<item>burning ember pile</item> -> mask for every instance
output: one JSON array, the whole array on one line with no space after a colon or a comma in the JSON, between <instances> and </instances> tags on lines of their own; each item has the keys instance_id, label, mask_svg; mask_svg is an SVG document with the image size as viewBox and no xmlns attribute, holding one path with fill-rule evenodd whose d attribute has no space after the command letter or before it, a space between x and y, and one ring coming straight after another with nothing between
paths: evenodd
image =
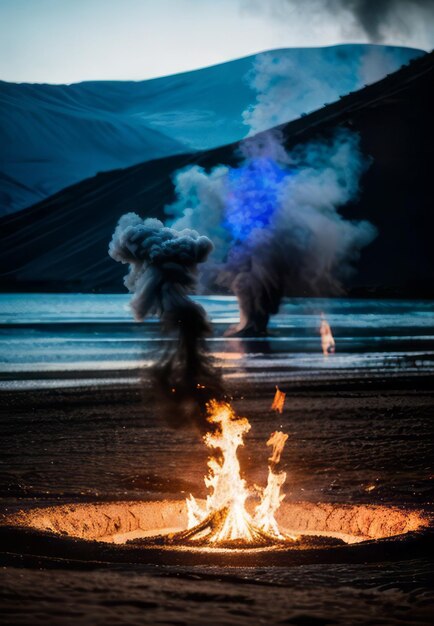
<instances>
[{"instance_id":1,"label":"burning ember pile","mask_svg":"<svg viewBox=\"0 0 434 626\"><path fill-rule=\"evenodd\" d=\"M246 418L237 417L229 404L213 401L208 404L209 412L208 421L216 426L216 430L205 435L204 440L207 446L214 450L220 450L220 455L211 457L208 462L209 473L205 480L205 484L211 491L206 500L205 507L201 506L192 495L187 499L188 529L167 538L170 543L183 543L191 541L198 545L207 545L223 547L258 546L270 545L295 538L281 533L274 516L284 496L279 492L286 478L285 472L277 472L277 466L288 435L281 432L273 432L266 444L272 448L269 465L267 486L261 492L261 499L252 516L246 509L246 501L251 494L240 474L240 467L236 452L243 443L243 437L250 429L250 424Z\"/></svg>"}]
</instances>

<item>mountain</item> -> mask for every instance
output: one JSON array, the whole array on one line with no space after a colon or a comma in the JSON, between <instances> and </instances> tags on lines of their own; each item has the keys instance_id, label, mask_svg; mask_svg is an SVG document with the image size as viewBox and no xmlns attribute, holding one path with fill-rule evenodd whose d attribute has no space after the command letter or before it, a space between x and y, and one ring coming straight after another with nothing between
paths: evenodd
<instances>
[{"instance_id":1,"label":"mountain","mask_svg":"<svg viewBox=\"0 0 434 626\"><path fill-rule=\"evenodd\" d=\"M434 297L434 247L432 243L434 220L432 209L432 154L434 95L434 52L414 61L397 72L378 82L281 127L287 147L327 135L337 127L348 127L360 134L363 153L371 156L372 164L362 180L362 192L358 201L345 207L342 212L348 217L368 219L377 226L380 235L363 253L357 277L348 286L353 294L364 295L368 293ZM0 220L0 285L3 289L24 290L122 291L123 268L108 257L107 247L117 220L125 211L136 211L143 215L163 217L165 205L174 201L174 190L171 177L176 170L194 163L208 169L219 164L236 165L236 143L211 150L169 157L102 174L73 186L30 208Z\"/></svg>"},{"instance_id":2,"label":"mountain","mask_svg":"<svg viewBox=\"0 0 434 626\"><path fill-rule=\"evenodd\" d=\"M95 81L69 85L19 84L0 82L0 216L27 207L70 185L102 172L124 167L162 157L211 148L240 140L251 130L259 131L296 118L384 76L423 53L415 49L366 45L343 45L325 48L275 50L186 73L145 81Z\"/></svg>"}]
</instances>

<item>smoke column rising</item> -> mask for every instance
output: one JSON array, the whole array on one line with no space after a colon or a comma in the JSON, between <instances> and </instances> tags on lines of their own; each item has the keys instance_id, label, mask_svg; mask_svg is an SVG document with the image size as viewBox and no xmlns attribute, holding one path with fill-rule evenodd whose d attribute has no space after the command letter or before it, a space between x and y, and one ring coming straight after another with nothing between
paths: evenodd
<instances>
[{"instance_id":1,"label":"smoke column rising","mask_svg":"<svg viewBox=\"0 0 434 626\"><path fill-rule=\"evenodd\" d=\"M320 37L324 43L324 34L328 34L331 39L336 41L338 37L346 41L368 41L372 43L390 42L396 45L410 46L432 50L434 30L434 0L275 0L268 2L261 0L241 0L241 7L250 13L269 16L276 22L276 28L286 27L289 23L294 28L308 31L311 40Z\"/></svg>"},{"instance_id":2,"label":"smoke column rising","mask_svg":"<svg viewBox=\"0 0 434 626\"><path fill-rule=\"evenodd\" d=\"M361 249L375 237L376 230L370 223L349 221L341 216L338 209L357 196L360 178L367 165L359 149L359 140L356 134L340 129L331 137L296 147L291 153L285 151L279 131L270 131L243 141L240 154L242 160L238 168L217 167L208 174L197 166L178 173L175 182L178 200L166 209L176 227L198 227L211 238L217 232L214 273L210 272L218 284L228 287L238 298L240 307L240 325L234 330L243 334L260 334L266 331L270 315L275 314L284 295L335 295L343 292L343 282L353 271Z\"/></svg>"},{"instance_id":3,"label":"smoke column rising","mask_svg":"<svg viewBox=\"0 0 434 626\"><path fill-rule=\"evenodd\" d=\"M136 213L128 213L120 218L109 247L109 254L115 260L130 266L124 281L125 285L133 295L131 305L135 318L140 321L151 314L160 317L164 337L172 337L165 352L153 370L154 376L165 396L177 403L176 415L191 419L197 416L197 406L207 399L201 389L209 389L209 380L216 381L215 373L206 350L205 339L210 332L210 325L204 309L190 298L196 284L197 265L205 261L213 247L209 238L199 235L196 231L187 229L180 231L165 227L159 220L151 218L142 220Z\"/></svg>"}]
</instances>

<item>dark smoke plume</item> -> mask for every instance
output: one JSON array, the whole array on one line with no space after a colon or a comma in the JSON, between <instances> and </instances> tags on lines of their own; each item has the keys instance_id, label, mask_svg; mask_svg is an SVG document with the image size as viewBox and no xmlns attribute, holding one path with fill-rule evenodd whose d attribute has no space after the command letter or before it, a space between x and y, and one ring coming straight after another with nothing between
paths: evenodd
<instances>
[{"instance_id":1,"label":"dark smoke plume","mask_svg":"<svg viewBox=\"0 0 434 626\"><path fill-rule=\"evenodd\" d=\"M120 218L109 247L109 254L115 260L129 265L129 271L124 280L125 285L133 295L131 305L135 318L140 321L150 315L157 315L161 320L163 335L170 338L165 351L153 369L153 376L164 396L176 405L176 419L185 418L193 419L210 396L215 396L218 378L206 350L205 339L210 333L210 325L204 309L190 298L196 286L197 265L205 261L213 247L209 238L189 229L179 231L166 227L157 219L141 219L136 213L128 213Z\"/></svg>"},{"instance_id":2,"label":"dark smoke plume","mask_svg":"<svg viewBox=\"0 0 434 626\"><path fill-rule=\"evenodd\" d=\"M346 41L362 36L372 43L388 43L396 45L408 45L431 49L433 44L434 0L275 0L268 2L261 0L241 0L241 8L250 12L268 14L282 25L286 20L292 24L296 23L309 33L313 23L324 29L338 27Z\"/></svg>"},{"instance_id":3,"label":"dark smoke plume","mask_svg":"<svg viewBox=\"0 0 434 626\"><path fill-rule=\"evenodd\" d=\"M418 13L423 21L423 13L419 13L426 10L434 19L434 4L433 0L325 0L332 14L342 10L351 12L356 20L371 42L378 43L384 41L384 28L390 27L399 32L405 32L408 27L408 14L414 12Z\"/></svg>"}]
</instances>

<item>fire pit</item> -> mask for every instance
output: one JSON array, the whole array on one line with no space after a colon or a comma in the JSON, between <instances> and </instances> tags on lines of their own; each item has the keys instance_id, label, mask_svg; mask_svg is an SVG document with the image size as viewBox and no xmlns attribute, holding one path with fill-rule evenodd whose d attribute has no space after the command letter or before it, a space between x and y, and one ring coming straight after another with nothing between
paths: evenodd
<instances>
[{"instance_id":1,"label":"fire pit","mask_svg":"<svg viewBox=\"0 0 434 626\"><path fill-rule=\"evenodd\" d=\"M10 558L37 564L50 560L76 562L195 564L241 566L288 565L325 562L352 562L412 558L420 551L426 552L431 535L428 518L421 512L405 510L392 507L367 505L342 505L326 503L282 503L276 518L284 535L296 536L296 540L278 542L260 547L211 547L207 545L193 545L187 540L173 543L171 539L186 527L188 516L187 503L182 500L171 501L121 502L86 504L74 504L35 509L6 516L0 528L0 543L3 553L8 553Z\"/></svg>"},{"instance_id":2,"label":"fire pit","mask_svg":"<svg viewBox=\"0 0 434 626\"><path fill-rule=\"evenodd\" d=\"M280 493L287 474L277 470L287 435L279 431L272 433L267 443L272 451L268 461L268 475L266 487L249 489L241 474L237 451L250 427L248 419L236 416L230 405L213 401L209 405L209 421L214 429L204 436L205 444L214 451L208 462L208 474L204 481L210 492L206 500L197 500L191 495L186 501L128 502L66 505L48 508L38 508L6 517L0 530L3 551L35 558L49 558L89 561L180 564L263 565L394 558L395 553L402 559L406 548L413 557L416 549L423 549L429 536L429 521L423 513L382 506L302 503L282 503L284 496Z\"/></svg>"}]
</instances>

